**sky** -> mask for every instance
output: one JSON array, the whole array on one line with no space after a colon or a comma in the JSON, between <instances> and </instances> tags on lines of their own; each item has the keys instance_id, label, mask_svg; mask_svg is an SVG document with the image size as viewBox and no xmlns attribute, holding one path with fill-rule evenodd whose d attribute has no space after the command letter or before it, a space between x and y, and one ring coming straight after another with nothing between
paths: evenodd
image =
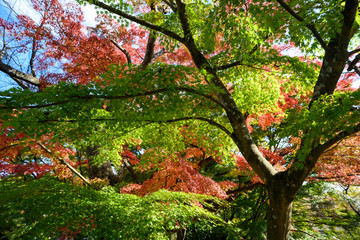
<instances>
[{"instance_id":1,"label":"sky","mask_svg":"<svg viewBox=\"0 0 360 240\"><path fill-rule=\"evenodd\" d=\"M36 11L34 11L31 7L31 5L30 0L0 0L0 17L5 19L9 16L10 8L13 9L13 13L11 17L15 17L15 14L19 14L32 16L33 17L37 15ZM85 24L89 26L94 26L95 24L95 19L97 15L94 6L90 5L85 5L87 6L82 6L82 9L84 13L85 19ZM70 2L74 2L75 1L67 0L58 0L62 3Z\"/></svg>"},{"instance_id":2,"label":"sky","mask_svg":"<svg viewBox=\"0 0 360 240\"><path fill-rule=\"evenodd\" d=\"M15 20L17 15L27 15L32 17L36 21L37 12L32 9L31 5L30 0L0 0L0 18L8 20ZM84 13L85 21L85 25L90 26L95 26L95 19L97 15L95 8L91 5L81 6ZM18 87L18 85L5 74L0 71L0 90L8 89L14 87ZM71 2L74 2L70 0L58 0L62 3ZM26 59L27 55L24 55L24 59ZM1 43L0 47L2 47Z\"/></svg>"}]
</instances>

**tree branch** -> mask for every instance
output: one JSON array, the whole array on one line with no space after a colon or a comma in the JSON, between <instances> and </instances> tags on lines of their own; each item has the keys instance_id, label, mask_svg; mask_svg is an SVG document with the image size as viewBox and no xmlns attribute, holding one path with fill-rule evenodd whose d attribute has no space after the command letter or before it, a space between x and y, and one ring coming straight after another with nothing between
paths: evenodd
<instances>
[{"instance_id":1,"label":"tree branch","mask_svg":"<svg viewBox=\"0 0 360 240\"><path fill-rule=\"evenodd\" d=\"M166 53L165 48L163 48L158 51L159 52L154 53L153 60L154 58L154 60L159 57Z\"/></svg>"},{"instance_id":2,"label":"tree branch","mask_svg":"<svg viewBox=\"0 0 360 240\"><path fill-rule=\"evenodd\" d=\"M129 14L124 11L115 8L98 0L85 0L90 4L92 4L97 6L110 12L129 20L151 29L162 33L169 37L170 37L182 43L184 42L184 38L181 37L175 33L171 31L157 25L156 25L144 20L137 17Z\"/></svg>"},{"instance_id":3,"label":"tree branch","mask_svg":"<svg viewBox=\"0 0 360 240\"><path fill-rule=\"evenodd\" d=\"M127 59L127 62L130 66L132 63L131 57L127 50L121 47L117 42L112 39L109 40L120 50L120 51L124 53Z\"/></svg>"},{"instance_id":4,"label":"tree branch","mask_svg":"<svg viewBox=\"0 0 360 240\"><path fill-rule=\"evenodd\" d=\"M18 144L13 144L6 146L0 149L0 152L9 148L20 145Z\"/></svg>"},{"instance_id":5,"label":"tree branch","mask_svg":"<svg viewBox=\"0 0 360 240\"><path fill-rule=\"evenodd\" d=\"M360 123L349 130L344 131L338 134L334 137L323 144L320 145L316 148L313 150L318 150L322 152L329 148L333 145L347 137L358 132L360 132Z\"/></svg>"},{"instance_id":6,"label":"tree branch","mask_svg":"<svg viewBox=\"0 0 360 240\"><path fill-rule=\"evenodd\" d=\"M22 73L24 72L19 71L8 65L0 61L0 71L1 71L7 74L11 77L24 81L36 86L40 86L40 81L37 77L31 76L33 75Z\"/></svg>"},{"instance_id":7,"label":"tree branch","mask_svg":"<svg viewBox=\"0 0 360 240\"><path fill-rule=\"evenodd\" d=\"M173 12L177 12L177 8L175 2L174 4L173 0L168 0L170 1L164 0L162 0L163 2L171 8Z\"/></svg>"},{"instance_id":8,"label":"tree branch","mask_svg":"<svg viewBox=\"0 0 360 240\"><path fill-rule=\"evenodd\" d=\"M349 58L349 54L347 50L352 36L353 27L358 9L358 0L346 0L345 7L342 13L344 17L342 22L341 31L337 31L336 35L329 40L328 48L325 52L323 59L323 63L315 86L313 91L313 95L309 105L310 109L312 105L320 96L327 94L332 95L336 87L340 77Z\"/></svg>"},{"instance_id":9,"label":"tree branch","mask_svg":"<svg viewBox=\"0 0 360 240\"><path fill-rule=\"evenodd\" d=\"M197 120L204 121L218 128L231 137L232 133L224 126L210 119L203 117L184 117L182 118L178 118L170 120L161 121L161 122L168 123L181 121L190 120Z\"/></svg>"},{"instance_id":10,"label":"tree branch","mask_svg":"<svg viewBox=\"0 0 360 240\"><path fill-rule=\"evenodd\" d=\"M97 95L93 95L81 96L77 95L69 96L69 100L65 100L57 102L47 103L48 104L31 105L18 107L10 106L4 106L0 107L0 109L21 109L25 108L32 109L42 108L59 105L65 104L71 102L73 98L74 99L88 100L95 99L119 100L139 97L152 95L169 91L173 91L176 90L180 91L184 91L198 95L208 99L223 107L222 103L217 100L211 96L204 94L200 93L193 89L185 87L178 87L174 89L163 88L143 93L133 94L126 94L123 96L115 96Z\"/></svg>"},{"instance_id":11,"label":"tree branch","mask_svg":"<svg viewBox=\"0 0 360 240\"><path fill-rule=\"evenodd\" d=\"M259 187L264 187L264 184L263 184L259 182L258 182L256 183L255 183L248 185L247 184L243 186L236 189L230 190L225 193L228 195L237 194L245 191L252 190Z\"/></svg>"},{"instance_id":12,"label":"tree branch","mask_svg":"<svg viewBox=\"0 0 360 240\"><path fill-rule=\"evenodd\" d=\"M302 162L297 155L294 162L291 167L287 170L287 174L289 178L293 182L290 185L294 184L293 189L297 191L297 187L300 187L303 182L309 174L315 165L321 155L329 148L333 145L347 137L351 135L360 131L360 123L355 125L352 129L344 131L338 134L334 137L328 140L328 141L313 148ZM318 138L313 140L313 144L319 142ZM303 146L301 146L299 152ZM300 165L302 167L299 167L299 163Z\"/></svg>"},{"instance_id":13,"label":"tree branch","mask_svg":"<svg viewBox=\"0 0 360 240\"><path fill-rule=\"evenodd\" d=\"M210 119L203 117L185 117L181 118L177 118L166 120L161 120L157 121L153 120L145 120L147 119L141 120L135 120L138 122L147 122L147 124L142 125L144 126L154 123L170 123L189 120L198 120L206 122L218 128L224 132L229 136L233 135L232 134L226 127ZM65 122L72 123L77 122L80 120L72 119L65 120L57 119L50 119L46 120L41 120L37 121L38 123L55 122ZM116 122L123 121L133 121L134 123L134 120L125 119L125 120L113 118L90 118L92 119L88 119L88 121L118 121Z\"/></svg>"},{"instance_id":14,"label":"tree branch","mask_svg":"<svg viewBox=\"0 0 360 240\"><path fill-rule=\"evenodd\" d=\"M356 65L360 60L360 54L359 54L351 61L349 60L347 61L348 65L347 71L352 71L354 68L356 71Z\"/></svg>"},{"instance_id":15,"label":"tree branch","mask_svg":"<svg viewBox=\"0 0 360 240\"><path fill-rule=\"evenodd\" d=\"M180 20L185 38L184 44L188 49L192 57L193 61L198 69L205 69L211 77L211 81L215 86L224 91L223 93L218 93L216 94L223 108L226 112L227 116L234 131L231 135L232 138L247 161L254 170L265 183L277 173L276 169L264 158L251 137L244 117L230 93L217 74L216 69L212 68L205 57L197 47L193 38L187 16L186 15L186 5L180 0L176 0L176 2Z\"/></svg>"},{"instance_id":16,"label":"tree branch","mask_svg":"<svg viewBox=\"0 0 360 240\"><path fill-rule=\"evenodd\" d=\"M146 50L146 52L143 60L140 67L140 70L145 70L148 65L152 62L154 55L154 51L156 40L156 33L155 33L151 31L150 30L149 35Z\"/></svg>"},{"instance_id":17,"label":"tree branch","mask_svg":"<svg viewBox=\"0 0 360 240\"><path fill-rule=\"evenodd\" d=\"M29 89L29 87L25 85L22 81L16 78L17 77L10 76L10 78L12 78L20 87L24 89L24 90Z\"/></svg>"},{"instance_id":18,"label":"tree branch","mask_svg":"<svg viewBox=\"0 0 360 240\"><path fill-rule=\"evenodd\" d=\"M237 66L242 65L246 66L251 67L250 65L242 64L242 61L236 61L234 62L229 64L225 64L221 66L215 67L215 70L224 70ZM249 57L250 56L259 49L260 45L255 45L251 50L249 53ZM268 39L270 35L269 35L264 38L267 39Z\"/></svg>"},{"instance_id":19,"label":"tree branch","mask_svg":"<svg viewBox=\"0 0 360 240\"><path fill-rule=\"evenodd\" d=\"M62 163L65 165L74 173L80 178L88 185L90 186L91 185L89 181L83 176L65 160L61 158L57 157L54 157L57 159ZM52 155L53 155L53 152L45 146L40 142L37 142L38 145L46 152Z\"/></svg>"},{"instance_id":20,"label":"tree branch","mask_svg":"<svg viewBox=\"0 0 360 240\"><path fill-rule=\"evenodd\" d=\"M260 70L264 70L264 69L251 65L247 64L243 64L242 61L237 61L229 64L225 64L214 68L216 69L214 70L224 70L234 67L239 66L243 66L248 67L254 69Z\"/></svg>"},{"instance_id":21,"label":"tree branch","mask_svg":"<svg viewBox=\"0 0 360 240\"><path fill-rule=\"evenodd\" d=\"M349 56L350 56L356 53L360 52L360 48L359 48L357 49L356 49L352 51L349 52Z\"/></svg>"},{"instance_id":22,"label":"tree branch","mask_svg":"<svg viewBox=\"0 0 360 240\"><path fill-rule=\"evenodd\" d=\"M129 172L132 178L135 182L137 184L141 184L141 183L132 166L126 158L123 158L123 161L126 168Z\"/></svg>"},{"instance_id":23,"label":"tree branch","mask_svg":"<svg viewBox=\"0 0 360 240\"><path fill-rule=\"evenodd\" d=\"M37 77L34 69L34 61L36 54L35 41L35 37L33 37L32 50L30 59L30 63L29 64L32 76L36 78Z\"/></svg>"},{"instance_id":24,"label":"tree branch","mask_svg":"<svg viewBox=\"0 0 360 240\"><path fill-rule=\"evenodd\" d=\"M316 29L314 24L312 23L308 24L305 24L305 25L313 34L316 39L317 39L324 50L327 50L328 48L327 44L324 41ZM288 5L282 0L277 0L278 3L290 14L297 20L300 22L304 23L304 19L300 16L293 10L291 9L289 5Z\"/></svg>"}]
</instances>

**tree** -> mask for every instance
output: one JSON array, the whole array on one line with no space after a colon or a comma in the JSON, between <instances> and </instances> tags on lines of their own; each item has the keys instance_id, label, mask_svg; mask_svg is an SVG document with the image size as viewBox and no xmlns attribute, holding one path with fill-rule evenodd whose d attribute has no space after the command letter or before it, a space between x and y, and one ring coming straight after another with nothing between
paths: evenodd
<instances>
[{"instance_id":1,"label":"tree","mask_svg":"<svg viewBox=\"0 0 360 240\"><path fill-rule=\"evenodd\" d=\"M3 111L0 117L5 125L31 136L37 133L54 134L53 141L74 142L81 136L83 142L101 142L101 149L97 155L106 154L101 161L119 158L119 149L124 142L142 138L145 144L152 144L155 152L170 155L183 147L179 138L183 125L191 125L197 137L208 136L201 143L215 144L230 156L230 151L236 148L265 185L269 198L267 229L267 239L288 239L291 216L292 203L299 189L324 152L342 140L360 131L359 108L360 91L335 91L337 85L351 81L355 74L344 74L344 70L358 72L358 0L288 2L281 0L267 2L259 1L221 1L211 2L155 1L120 3L94 0L89 2L124 23L133 22L150 30L145 54L142 62L137 65L128 60L126 65L113 65L101 75L92 75L86 85L62 82L45 88L40 92L13 89L3 92L0 104ZM284 139L296 138L285 168L277 168L260 152L261 143L256 140L256 132L250 133L251 120L268 131L275 130ZM154 49L156 40L168 51L185 51L191 56L191 60L178 58L174 63L163 54L162 59L170 62L150 64L155 55ZM24 81L36 86L41 82L33 75L25 75L2 63L1 70L18 81ZM305 59L284 55L284 49L295 47L306 53ZM281 107L296 101L295 107Z\"/></svg>"}]
</instances>

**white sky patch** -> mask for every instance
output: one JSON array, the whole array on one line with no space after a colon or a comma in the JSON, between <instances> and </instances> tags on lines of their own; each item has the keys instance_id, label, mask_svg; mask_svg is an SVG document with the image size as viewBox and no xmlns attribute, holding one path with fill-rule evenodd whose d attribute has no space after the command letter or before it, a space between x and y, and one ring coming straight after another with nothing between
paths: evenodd
<instances>
[{"instance_id":1,"label":"white sky patch","mask_svg":"<svg viewBox=\"0 0 360 240\"><path fill-rule=\"evenodd\" d=\"M84 17L85 25L92 27L95 27L96 23L95 19L97 16L97 14L94 5L87 4L86 6L81 6L82 8L83 14L84 12Z\"/></svg>"},{"instance_id":2,"label":"white sky patch","mask_svg":"<svg viewBox=\"0 0 360 240\"><path fill-rule=\"evenodd\" d=\"M354 88L360 88L360 80L359 79L355 81L354 81L352 85Z\"/></svg>"},{"instance_id":3,"label":"white sky patch","mask_svg":"<svg viewBox=\"0 0 360 240\"><path fill-rule=\"evenodd\" d=\"M0 0L0 17L6 19L10 18L11 19L15 19L17 15L25 15L31 17L36 23L40 19L40 15L33 9L31 5L32 5L30 0ZM81 6L84 16L84 25L94 27L96 24L95 17L96 19L97 15L94 5L87 4L86 6ZM75 1L67 0L59 0L60 3L64 5L67 3L76 3Z\"/></svg>"},{"instance_id":4,"label":"white sky patch","mask_svg":"<svg viewBox=\"0 0 360 240\"><path fill-rule=\"evenodd\" d=\"M0 17L6 19L15 19L17 15L24 15L31 16L31 18L35 21L40 19L40 15L31 7L31 3L30 0L0 0L0 8L1 12Z\"/></svg>"}]
</instances>

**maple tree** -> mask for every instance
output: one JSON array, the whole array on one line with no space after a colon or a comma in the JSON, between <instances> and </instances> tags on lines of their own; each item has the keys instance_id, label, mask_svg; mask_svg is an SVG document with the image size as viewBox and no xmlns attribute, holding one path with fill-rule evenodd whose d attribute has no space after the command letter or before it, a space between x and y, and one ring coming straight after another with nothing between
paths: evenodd
<instances>
[{"instance_id":1,"label":"maple tree","mask_svg":"<svg viewBox=\"0 0 360 240\"><path fill-rule=\"evenodd\" d=\"M226 196L217 183L199 174L200 165L187 160L195 160L200 148L203 155L229 162L234 160L242 172L254 171L257 175L250 175L253 183L262 183L267 190L269 198L267 229L267 239L289 239L292 203L297 192L312 171L318 171L320 178L345 163L349 166L344 171L348 181L358 181L358 169L351 155L358 155L355 138L350 138L352 150L335 148L329 161L323 154L324 161L318 161L322 154L336 144L360 131L359 114L359 90L350 89L351 82L356 76L357 69L358 8L358 0L288 2L280 0L270 2L256 1L218 1L214 2L188 1L132 1L125 3L89 1L110 16L119 18L119 24L103 14L100 24L85 34L82 29L80 9L73 4L65 11L58 1L33 1L36 10L43 13L39 25L24 15L14 24L1 19L0 24L10 39L15 39L20 46L15 53L30 52L29 73L17 70L5 61L12 61L6 43L1 51L0 70L7 74L23 88L1 92L1 113L3 138L20 138L15 135L21 133L24 139L35 139L40 136L47 137L48 146L41 150L58 147L46 153L67 151L66 143L78 149L84 147L89 161L105 164L105 175L111 172L110 159L114 164L130 166L123 161L133 157L123 146L140 143L149 147L141 159L144 164L158 162L161 170L141 186L133 184L129 190L144 194L163 187L174 190L209 193L222 198ZM199 142L194 149L190 149L183 137L184 125L192 128L190 132ZM290 49L300 49L307 57L288 56L284 53ZM135 25L128 29L120 25L133 22L150 30L150 33ZM151 181L158 184L156 189L146 188ZM167 175L173 176L168 186L165 180ZM197 181L186 186L184 179ZM37 86L41 91L29 91ZM94 175L103 176L102 170ZM341 158L345 153L349 159ZM233 185L229 181L225 188Z\"/></svg>"}]
</instances>

